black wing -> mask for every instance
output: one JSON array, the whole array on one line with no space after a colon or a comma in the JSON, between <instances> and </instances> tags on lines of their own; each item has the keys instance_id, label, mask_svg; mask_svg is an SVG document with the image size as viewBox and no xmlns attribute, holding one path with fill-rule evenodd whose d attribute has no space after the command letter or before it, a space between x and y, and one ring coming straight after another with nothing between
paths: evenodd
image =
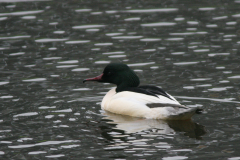
<instances>
[{"instance_id":1,"label":"black wing","mask_svg":"<svg viewBox=\"0 0 240 160\"><path fill-rule=\"evenodd\" d=\"M140 93L148 95L157 97L160 98L156 95L161 95L170 99L173 100L167 93L160 88L155 86L146 85L142 86L134 87L129 87L125 88L122 90L121 90L117 92L128 91L139 93Z\"/></svg>"},{"instance_id":2,"label":"black wing","mask_svg":"<svg viewBox=\"0 0 240 160\"><path fill-rule=\"evenodd\" d=\"M141 86L137 87L145 90L156 95L161 95L170 99L173 100L165 91L160 88L156 86L146 85Z\"/></svg>"}]
</instances>

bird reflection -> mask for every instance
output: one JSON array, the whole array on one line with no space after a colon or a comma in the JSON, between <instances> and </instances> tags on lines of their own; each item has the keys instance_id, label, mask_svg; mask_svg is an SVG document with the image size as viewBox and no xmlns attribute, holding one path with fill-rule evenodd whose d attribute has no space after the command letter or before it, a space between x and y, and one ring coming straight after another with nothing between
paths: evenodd
<instances>
[{"instance_id":1,"label":"bird reflection","mask_svg":"<svg viewBox=\"0 0 240 160\"><path fill-rule=\"evenodd\" d=\"M105 112L101 114L104 115L104 120L112 120L107 122L111 124L116 124L116 129L121 130L128 134L131 133L135 133L148 130L158 134L174 134L177 132L184 132L184 135L189 137L191 138L202 139L201 136L203 136L206 132L203 126L196 123L191 120L181 121L170 121L151 119L146 119L133 117L122 115L115 114L105 111Z\"/></svg>"}]
</instances>

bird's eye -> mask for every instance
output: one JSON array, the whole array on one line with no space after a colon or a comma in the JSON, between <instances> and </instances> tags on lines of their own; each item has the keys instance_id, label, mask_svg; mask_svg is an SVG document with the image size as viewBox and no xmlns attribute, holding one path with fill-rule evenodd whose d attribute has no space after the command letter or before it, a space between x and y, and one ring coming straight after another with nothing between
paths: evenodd
<instances>
[{"instance_id":1,"label":"bird's eye","mask_svg":"<svg viewBox=\"0 0 240 160\"><path fill-rule=\"evenodd\" d=\"M112 72L108 72L107 75L110 76L114 73Z\"/></svg>"}]
</instances>

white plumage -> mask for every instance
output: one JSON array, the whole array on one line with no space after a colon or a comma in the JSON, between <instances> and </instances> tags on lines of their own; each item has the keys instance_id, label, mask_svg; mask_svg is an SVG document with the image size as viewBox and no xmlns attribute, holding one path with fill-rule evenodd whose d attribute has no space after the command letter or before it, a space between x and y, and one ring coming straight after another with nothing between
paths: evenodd
<instances>
[{"instance_id":1,"label":"white plumage","mask_svg":"<svg viewBox=\"0 0 240 160\"><path fill-rule=\"evenodd\" d=\"M173 100L170 99L161 95L158 95L158 97L127 91L116 93L116 88L113 88L106 94L102 101L101 106L102 109L113 113L131 116L136 117L141 117L151 119L156 119L175 120L179 120L190 119L195 113L197 108L189 108L180 104L179 102L170 95L168 94ZM149 104L155 104L156 107L158 103L160 107L149 108L147 105Z\"/></svg>"}]
</instances>

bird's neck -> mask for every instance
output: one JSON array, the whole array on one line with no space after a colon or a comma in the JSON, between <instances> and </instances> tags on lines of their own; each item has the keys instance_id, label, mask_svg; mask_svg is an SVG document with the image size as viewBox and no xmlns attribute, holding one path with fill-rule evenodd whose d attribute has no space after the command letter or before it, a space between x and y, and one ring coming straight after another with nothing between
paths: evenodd
<instances>
[{"instance_id":1,"label":"bird's neck","mask_svg":"<svg viewBox=\"0 0 240 160\"><path fill-rule=\"evenodd\" d=\"M118 85L117 84L116 92L119 92L127 90L127 88L138 87L139 83L134 83L124 82L126 83L122 83Z\"/></svg>"}]
</instances>

